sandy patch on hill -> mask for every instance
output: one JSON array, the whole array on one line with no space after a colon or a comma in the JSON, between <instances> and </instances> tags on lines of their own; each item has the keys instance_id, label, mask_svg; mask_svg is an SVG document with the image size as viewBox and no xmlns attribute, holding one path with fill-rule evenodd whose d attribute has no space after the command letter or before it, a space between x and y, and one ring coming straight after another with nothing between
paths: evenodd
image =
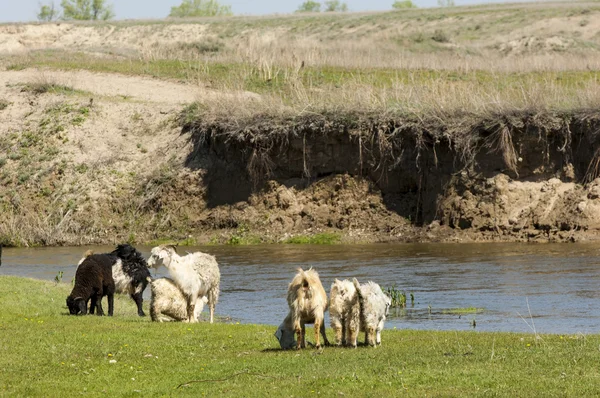
<instances>
[{"instance_id":1,"label":"sandy patch on hill","mask_svg":"<svg viewBox=\"0 0 600 398\"><path fill-rule=\"evenodd\" d=\"M118 48L122 50L138 50L158 42L165 44L198 41L204 37L207 27L201 24L171 24L157 25L153 24L121 27L118 28L114 25L93 26L79 25L61 22L62 23L40 24L8 25L0 26L0 52L20 52L41 49L65 49L69 50Z\"/></svg>"},{"instance_id":2,"label":"sandy patch on hill","mask_svg":"<svg viewBox=\"0 0 600 398\"><path fill-rule=\"evenodd\" d=\"M34 69L29 69L22 71L0 71L0 86L12 86L21 84L49 82L67 86L79 90L87 91L97 96L118 97L135 101L143 101L169 105L176 105L193 102L201 97L216 94L201 87L165 81L139 76L127 76L114 74L96 73L85 71L46 71Z\"/></svg>"}]
</instances>

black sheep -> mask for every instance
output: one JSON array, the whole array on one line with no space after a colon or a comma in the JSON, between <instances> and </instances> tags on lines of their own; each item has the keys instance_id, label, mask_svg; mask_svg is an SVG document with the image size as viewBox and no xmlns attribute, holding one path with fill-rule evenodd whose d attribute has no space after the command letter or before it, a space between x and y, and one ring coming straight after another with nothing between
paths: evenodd
<instances>
[{"instance_id":1,"label":"black sheep","mask_svg":"<svg viewBox=\"0 0 600 398\"><path fill-rule=\"evenodd\" d=\"M112 273L112 265L117 260L115 256L102 254L88 256L82 261L77 270L75 276L75 284L71 294L67 297L66 301L70 314L75 315L85 315L87 312L87 304L90 300L90 314L94 314L94 309L97 308L97 315L104 315L101 303L102 297L107 296L108 302L108 315L113 316L114 302L115 284Z\"/></svg>"},{"instance_id":2,"label":"black sheep","mask_svg":"<svg viewBox=\"0 0 600 398\"><path fill-rule=\"evenodd\" d=\"M119 244L115 250L106 254L114 257L114 262L112 266L112 272L115 283L116 293L129 294L137 306L139 316L145 316L142 306L143 302L143 292L151 279L150 272L148 268L147 263L142 254L129 244ZM80 264L92 253L87 252Z\"/></svg>"}]
</instances>

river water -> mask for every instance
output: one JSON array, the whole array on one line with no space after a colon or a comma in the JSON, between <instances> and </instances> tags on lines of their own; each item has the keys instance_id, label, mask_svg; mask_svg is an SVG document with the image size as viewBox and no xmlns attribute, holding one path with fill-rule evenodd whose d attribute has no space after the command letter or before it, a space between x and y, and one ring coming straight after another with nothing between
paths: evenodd
<instances>
[{"instance_id":1,"label":"river water","mask_svg":"<svg viewBox=\"0 0 600 398\"><path fill-rule=\"evenodd\" d=\"M474 330L493 331L552 333L600 333L600 311L596 308L600 301L600 244L495 244L399 244L315 246L305 245L179 247L179 252L200 250L216 255L222 273L220 301L217 306L217 313L243 323L279 324L287 314L286 289L298 267L317 269L327 292L335 278L356 278L363 283L371 279L384 287L393 286L415 296L414 305L408 300L407 309L392 311L385 328L400 328L442 330ZM112 247L74 247L4 249L0 275L15 275L52 281L59 271L63 271L63 281L69 281L74 277L75 265L85 251L90 248L97 253L111 251ZM477 313L460 313L462 308L480 308ZM137 247L147 257L151 247ZM163 276L167 271L163 268L152 275Z\"/></svg>"}]
</instances>

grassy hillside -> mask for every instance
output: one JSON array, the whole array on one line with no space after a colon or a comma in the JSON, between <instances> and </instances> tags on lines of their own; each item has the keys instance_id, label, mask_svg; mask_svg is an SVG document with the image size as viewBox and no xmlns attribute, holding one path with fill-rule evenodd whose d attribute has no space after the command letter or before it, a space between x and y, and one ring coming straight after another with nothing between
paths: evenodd
<instances>
[{"instance_id":1,"label":"grassy hillside","mask_svg":"<svg viewBox=\"0 0 600 398\"><path fill-rule=\"evenodd\" d=\"M500 237L499 225L486 222L496 210L482 209L476 223L463 217L473 209L460 209L460 198L445 206L459 209L449 217L439 203L449 180L465 167L474 168L482 158L489 160L487 172L538 179L559 178L589 183L599 175L596 137L600 87L600 3L590 1L525 3L377 12L86 23L0 24L0 182L0 241L7 245L112 243L117 241L146 242L157 239L194 240L201 242L279 242L297 234L332 233L353 229L353 240L439 239L435 233L415 234L412 224L457 218L453 225L484 225L492 240ZM576 229L596 228L596 205L575 207L588 196L580 185L565 201L570 222L548 221L511 207L495 219L512 220L505 236L513 240L515 227L523 240ZM556 213L554 195L536 211L541 217ZM469 189L485 183L468 176ZM266 187L257 177L278 180ZM322 177L330 178L321 185L312 184Z\"/></svg>"},{"instance_id":2,"label":"grassy hillside","mask_svg":"<svg viewBox=\"0 0 600 398\"><path fill-rule=\"evenodd\" d=\"M323 350L281 351L274 336L275 327L263 325L156 323L136 317L134 302L123 297L115 301L115 317L69 316L64 301L70 290L69 285L12 277L0 277L0 300L3 306L0 312L0 396L71 396L81 394L89 396L161 396L170 395L201 396L341 396L491 396L595 396L599 394L597 356L600 335L544 335L497 333L383 330L382 346L376 349L360 346L356 349L327 347Z\"/></svg>"},{"instance_id":3,"label":"grassy hillside","mask_svg":"<svg viewBox=\"0 0 600 398\"><path fill-rule=\"evenodd\" d=\"M564 108L596 106L600 60L600 4L596 2L532 3L406 10L376 13L348 13L253 17L101 23L0 26L0 36L14 55L4 56L2 62L10 71L32 66L139 74L184 81L225 91L249 91L261 95L261 102L224 99L227 104L211 102L204 104L215 112L226 108L225 115L241 107L248 112L276 108L280 111L298 112L305 109L341 108L414 111L419 112L441 109L479 111L492 109L537 107Z\"/></svg>"}]
</instances>

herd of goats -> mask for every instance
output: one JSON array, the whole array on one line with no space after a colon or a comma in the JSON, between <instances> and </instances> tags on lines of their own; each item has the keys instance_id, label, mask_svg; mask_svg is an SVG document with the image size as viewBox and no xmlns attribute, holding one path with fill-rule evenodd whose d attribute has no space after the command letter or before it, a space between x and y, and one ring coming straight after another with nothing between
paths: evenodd
<instances>
[{"instance_id":1,"label":"herd of goats","mask_svg":"<svg viewBox=\"0 0 600 398\"><path fill-rule=\"evenodd\" d=\"M74 286L66 301L70 314L80 315L89 314L104 315L101 303L103 297L107 296L109 317L113 315L115 293L129 294L136 304L139 316L144 316L142 295L147 285L151 286L150 314L153 321L172 320L186 322L198 322L199 315L207 303L210 311L210 323L213 323L215 306L218 300L220 288L220 273L218 264L214 256L199 251L180 256L173 245L161 245L153 248L147 261L138 250L128 244L120 244L113 252L98 254L88 251L79 262L75 275ZM282 349L305 348L305 324L314 324L315 347L321 348L320 333L325 345L330 345L325 333L324 312L329 308L331 324L335 334L335 344L356 347L359 331L365 332L365 344L373 346L381 344L381 332L391 304L391 298L384 293L378 284L371 282L361 284L356 280L335 280L331 287L329 300L315 269L304 270L300 268L289 285L287 299L290 311L275 333ZM166 267L171 278L152 278L148 268L158 269L162 266Z\"/></svg>"}]
</instances>

